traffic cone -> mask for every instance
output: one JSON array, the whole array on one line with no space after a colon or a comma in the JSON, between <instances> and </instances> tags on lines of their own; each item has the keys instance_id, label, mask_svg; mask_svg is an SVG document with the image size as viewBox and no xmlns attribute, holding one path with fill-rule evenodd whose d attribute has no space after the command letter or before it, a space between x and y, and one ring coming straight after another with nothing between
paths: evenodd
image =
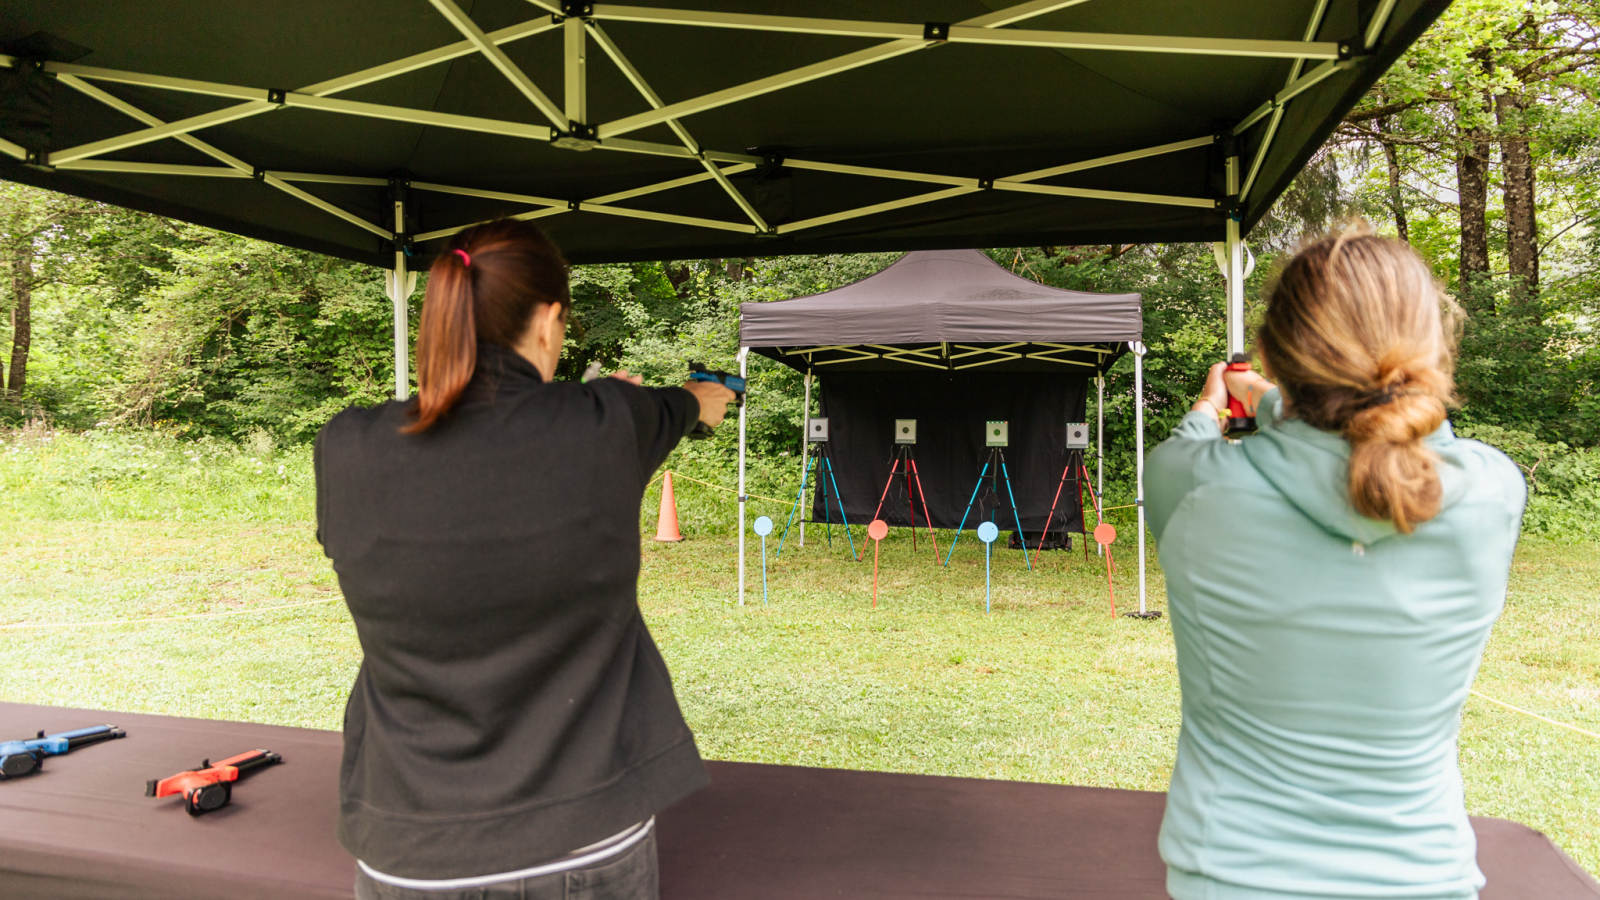
<instances>
[{"instance_id":1,"label":"traffic cone","mask_svg":"<svg viewBox=\"0 0 1600 900\"><path fill-rule=\"evenodd\" d=\"M679 530L674 491L671 472L667 471L664 475L658 518L658 528L654 540L658 542L681 542L683 538Z\"/></svg>"}]
</instances>

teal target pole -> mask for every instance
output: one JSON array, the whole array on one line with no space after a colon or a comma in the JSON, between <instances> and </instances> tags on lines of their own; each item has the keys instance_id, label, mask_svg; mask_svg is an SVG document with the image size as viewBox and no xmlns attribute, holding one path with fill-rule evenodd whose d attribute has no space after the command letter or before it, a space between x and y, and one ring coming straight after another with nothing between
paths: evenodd
<instances>
[{"instance_id":1,"label":"teal target pole","mask_svg":"<svg viewBox=\"0 0 1600 900\"><path fill-rule=\"evenodd\" d=\"M763 591L763 605L767 605L768 601L766 538L774 530L774 522L768 517L764 515L757 518L753 525L754 531L761 537L762 551Z\"/></svg>"},{"instance_id":2,"label":"teal target pole","mask_svg":"<svg viewBox=\"0 0 1600 900\"><path fill-rule=\"evenodd\" d=\"M979 525L976 533L985 546L986 564L986 615L991 611L991 569L992 543L998 538L999 530L993 521L985 521Z\"/></svg>"}]
</instances>

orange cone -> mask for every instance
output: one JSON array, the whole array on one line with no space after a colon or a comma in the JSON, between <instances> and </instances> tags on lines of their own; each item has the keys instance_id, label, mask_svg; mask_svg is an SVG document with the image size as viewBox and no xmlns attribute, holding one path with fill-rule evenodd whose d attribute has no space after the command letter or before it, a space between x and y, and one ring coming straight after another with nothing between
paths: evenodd
<instances>
[{"instance_id":1,"label":"orange cone","mask_svg":"<svg viewBox=\"0 0 1600 900\"><path fill-rule=\"evenodd\" d=\"M679 530L674 491L671 472L667 471L664 475L658 518L658 528L654 540L658 542L681 542L683 538Z\"/></svg>"}]
</instances>

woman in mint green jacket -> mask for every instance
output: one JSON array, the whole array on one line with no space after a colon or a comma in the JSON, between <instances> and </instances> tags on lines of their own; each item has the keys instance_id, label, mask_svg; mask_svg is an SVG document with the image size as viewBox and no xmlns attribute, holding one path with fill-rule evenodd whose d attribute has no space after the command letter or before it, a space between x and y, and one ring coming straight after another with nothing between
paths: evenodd
<instances>
[{"instance_id":1,"label":"woman in mint green jacket","mask_svg":"<svg viewBox=\"0 0 1600 900\"><path fill-rule=\"evenodd\" d=\"M1466 900L1483 886L1456 756L1460 713L1503 598L1526 495L1520 472L1504 455L1478 442L1454 437L1445 415L1453 390L1448 303L1420 258L1408 246L1367 234L1348 234L1311 243L1285 269L1272 289L1257 344L1266 378L1214 368L1194 409L1148 460L1147 505L1167 581L1182 693L1183 725L1159 843L1174 900ZM1234 442L1221 436L1229 392L1255 409L1260 432Z\"/></svg>"}]
</instances>

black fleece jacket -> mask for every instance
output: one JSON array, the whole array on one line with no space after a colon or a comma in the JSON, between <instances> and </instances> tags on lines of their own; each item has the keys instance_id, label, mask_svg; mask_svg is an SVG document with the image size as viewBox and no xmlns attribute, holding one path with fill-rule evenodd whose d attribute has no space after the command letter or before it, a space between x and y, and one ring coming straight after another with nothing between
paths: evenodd
<instances>
[{"instance_id":1,"label":"black fleece jacket","mask_svg":"<svg viewBox=\"0 0 1600 900\"><path fill-rule=\"evenodd\" d=\"M345 715L339 839L353 855L388 875L427 879L486 875L538 865L625 829L704 785L709 780L674 696L668 672L637 608L640 503L650 475L699 418L698 400L681 388L646 389L617 380L545 383L532 365L505 347L480 343L477 373L458 407L425 435L404 435L406 402L346 410L324 428L316 444L318 536L334 565L365 653Z\"/></svg>"}]
</instances>

